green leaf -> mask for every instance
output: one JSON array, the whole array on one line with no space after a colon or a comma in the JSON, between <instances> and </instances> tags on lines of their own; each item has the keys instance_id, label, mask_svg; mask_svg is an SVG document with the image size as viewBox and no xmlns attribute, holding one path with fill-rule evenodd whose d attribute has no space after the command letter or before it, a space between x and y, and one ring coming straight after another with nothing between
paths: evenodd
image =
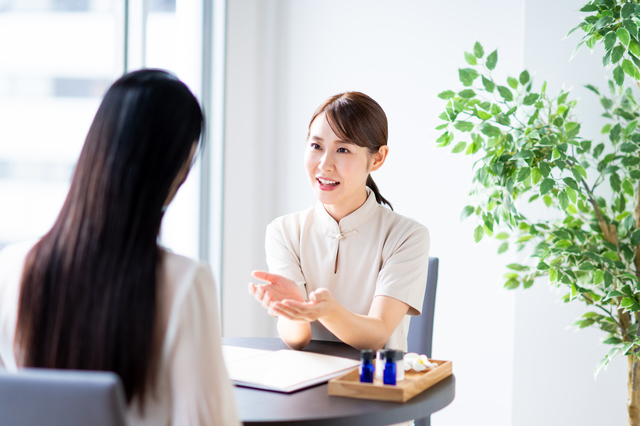
<instances>
[{"instance_id":1,"label":"green leaf","mask_svg":"<svg viewBox=\"0 0 640 426\"><path fill-rule=\"evenodd\" d=\"M582 175L585 179L587 176L586 170L581 166L579 165L574 165L574 167L573 168L578 171L580 175Z\"/></svg>"},{"instance_id":2,"label":"green leaf","mask_svg":"<svg viewBox=\"0 0 640 426\"><path fill-rule=\"evenodd\" d=\"M567 194L563 191L561 191L558 195L558 199L560 206L563 210L566 210L569 204L569 200Z\"/></svg>"},{"instance_id":3,"label":"green leaf","mask_svg":"<svg viewBox=\"0 0 640 426\"><path fill-rule=\"evenodd\" d=\"M618 63L623 56L626 51L626 49L624 46L618 45L611 52L611 63L614 64Z\"/></svg>"},{"instance_id":4,"label":"green leaf","mask_svg":"<svg viewBox=\"0 0 640 426\"><path fill-rule=\"evenodd\" d=\"M471 141L473 142L469 144L466 151L465 150L465 155L471 155L476 153L481 147L481 145L474 141Z\"/></svg>"},{"instance_id":5,"label":"green leaf","mask_svg":"<svg viewBox=\"0 0 640 426\"><path fill-rule=\"evenodd\" d=\"M513 100L513 95L510 89L504 86L497 86L498 91L501 97L503 97L505 101L509 101L508 102Z\"/></svg>"},{"instance_id":6,"label":"green leaf","mask_svg":"<svg viewBox=\"0 0 640 426\"><path fill-rule=\"evenodd\" d=\"M461 98L468 99L472 98L476 96L476 94L473 90L469 89L467 89L460 91L458 94Z\"/></svg>"},{"instance_id":7,"label":"green leaf","mask_svg":"<svg viewBox=\"0 0 640 426\"><path fill-rule=\"evenodd\" d=\"M454 127L458 130L462 132L469 132L474 129L474 124L470 122L462 121L455 123Z\"/></svg>"},{"instance_id":8,"label":"green leaf","mask_svg":"<svg viewBox=\"0 0 640 426\"><path fill-rule=\"evenodd\" d=\"M511 264L506 265L507 268L516 271L524 271L529 270L529 267L519 264L515 263L511 263Z\"/></svg>"},{"instance_id":9,"label":"green leaf","mask_svg":"<svg viewBox=\"0 0 640 426\"><path fill-rule=\"evenodd\" d=\"M519 80L522 85L524 85L528 83L530 79L530 73L529 75L528 71L525 70L523 71L522 71L519 77Z\"/></svg>"},{"instance_id":10,"label":"green leaf","mask_svg":"<svg viewBox=\"0 0 640 426\"><path fill-rule=\"evenodd\" d=\"M493 70L497 64L498 56L497 50L495 50L488 56L486 62L486 66L489 70Z\"/></svg>"},{"instance_id":11,"label":"green leaf","mask_svg":"<svg viewBox=\"0 0 640 426\"><path fill-rule=\"evenodd\" d=\"M509 234L505 232L501 232L496 235L495 236L496 239L500 240L504 240L509 238Z\"/></svg>"},{"instance_id":12,"label":"green leaf","mask_svg":"<svg viewBox=\"0 0 640 426\"><path fill-rule=\"evenodd\" d=\"M633 186L629 180L625 179L622 183L622 187L625 193L630 196L632 197L634 194L634 190Z\"/></svg>"},{"instance_id":13,"label":"green leaf","mask_svg":"<svg viewBox=\"0 0 640 426\"><path fill-rule=\"evenodd\" d=\"M509 279L504 285L504 287L510 290L516 289L519 285L519 281L517 279L513 278L511 279Z\"/></svg>"},{"instance_id":14,"label":"green leaf","mask_svg":"<svg viewBox=\"0 0 640 426\"><path fill-rule=\"evenodd\" d=\"M534 185L538 183L541 179L542 178L542 174L539 168L538 167L534 167L531 169L531 173L532 181Z\"/></svg>"},{"instance_id":15,"label":"green leaf","mask_svg":"<svg viewBox=\"0 0 640 426\"><path fill-rule=\"evenodd\" d=\"M631 37L637 39L638 37L638 30L637 26L632 19L625 19L623 23L624 27L628 30Z\"/></svg>"},{"instance_id":16,"label":"green leaf","mask_svg":"<svg viewBox=\"0 0 640 426\"><path fill-rule=\"evenodd\" d=\"M464 86L470 86L474 83L473 82L479 75L477 71L473 69L469 68L465 68L463 69L459 69L459 78L461 82L462 82Z\"/></svg>"},{"instance_id":17,"label":"green leaf","mask_svg":"<svg viewBox=\"0 0 640 426\"><path fill-rule=\"evenodd\" d=\"M602 341L602 343L607 344L613 344L615 345L623 343L623 342L620 338L613 336L609 336L608 338Z\"/></svg>"},{"instance_id":18,"label":"green leaf","mask_svg":"<svg viewBox=\"0 0 640 426\"><path fill-rule=\"evenodd\" d=\"M633 3L629 2L623 5L621 11L621 15L623 19L626 19L630 17L634 12L635 6Z\"/></svg>"},{"instance_id":19,"label":"green leaf","mask_svg":"<svg viewBox=\"0 0 640 426\"><path fill-rule=\"evenodd\" d=\"M539 95L535 93L529 93L523 100L523 104L529 106L529 105L533 105L537 100L539 97Z\"/></svg>"},{"instance_id":20,"label":"green leaf","mask_svg":"<svg viewBox=\"0 0 640 426\"><path fill-rule=\"evenodd\" d=\"M469 205L468 205L463 208L463 209L460 216L460 220L461 222L472 214L474 213L475 209L473 206Z\"/></svg>"},{"instance_id":21,"label":"green leaf","mask_svg":"<svg viewBox=\"0 0 640 426\"><path fill-rule=\"evenodd\" d=\"M604 272L601 270L595 270L593 273L593 284L596 285L597 285L603 282L604 280Z\"/></svg>"},{"instance_id":22,"label":"green leaf","mask_svg":"<svg viewBox=\"0 0 640 426\"><path fill-rule=\"evenodd\" d=\"M628 307L632 306L634 302L631 298L627 297L623 297L620 304L623 307Z\"/></svg>"},{"instance_id":23,"label":"green leaf","mask_svg":"<svg viewBox=\"0 0 640 426\"><path fill-rule=\"evenodd\" d=\"M619 64L613 71L613 77L615 82L618 86L622 86L624 82L624 72Z\"/></svg>"},{"instance_id":24,"label":"green leaf","mask_svg":"<svg viewBox=\"0 0 640 426\"><path fill-rule=\"evenodd\" d=\"M611 174L610 179L610 184L612 189L616 192L620 192L621 185L621 181L620 178L617 173L616 174L615 172Z\"/></svg>"},{"instance_id":25,"label":"green leaf","mask_svg":"<svg viewBox=\"0 0 640 426\"><path fill-rule=\"evenodd\" d=\"M542 261L540 261L537 266L536 269L539 270L549 270L549 265L546 263Z\"/></svg>"},{"instance_id":26,"label":"green leaf","mask_svg":"<svg viewBox=\"0 0 640 426\"><path fill-rule=\"evenodd\" d=\"M626 74L632 78L635 79L637 71L637 70L635 66L630 60L626 59L624 59L622 63L622 68L625 74Z\"/></svg>"},{"instance_id":27,"label":"green leaf","mask_svg":"<svg viewBox=\"0 0 640 426\"><path fill-rule=\"evenodd\" d=\"M640 245L640 229L636 229L631 235L631 243L632 245L638 247L636 246Z\"/></svg>"},{"instance_id":28,"label":"green leaf","mask_svg":"<svg viewBox=\"0 0 640 426\"><path fill-rule=\"evenodd\" d=\"M451 152L454 153L459 153L465 150L467 143L465 142L458 142L453 148Z\"/></svg>"},{"instance_id":29,"label":"green leaf","mask_svg":"<svg viewBox=\"0 0 640 426\"><path fill-rule=\"evenodd\" d=\"M550 178L546 178L541 182L540 187L540 194L543 195L552 190L555 185L555 181Z\"/></svg>"},{"instance_id":30,"label":"green leaf","mask_svg":"<svg viewBox=\"0 0 640 426\"><path fill-rule=\"evenodd\" d=\"M515 90L518 86L518 80L512 77L508 77L507 80L509 86Z\"/></svg>"},{"instance_id":31,"label":"green leaf","mask_svg":"<svg viewBox=\"0 0 640 426\"><path fill-rule=\"evenodd\" d=\"M563 178L564 183L575 190L578 190L578 186L575 180L572 178L566 177L568 178Z\"/></svg>"},{"instance_id":32,"label":"green leaf","mask_svg":"<svg viewBox=\"0 0 640 426\"><path fill-rule=\"evenodd\" d=\"M467 52L464 52L465 59L467 63L474 66L477 65L477 60L475 55Z\"/></svg>"},{"instance_id":33,"label":"green leaf","mask_svg":"<svg viewBox=\"0 0 640 426\"><path fill-rule=\"evenodd\" d=\"M482 58L484 54L484 50L482 46L479 42L476 42L474 45L473 52L474 50L474 55L478 58Z\"/></svg>"},{"instance_id":34,"label":"green leaf","mask_svg":"<svg viewBox=\"0 0 640 426\"><path fill-rule=\"evenodd\" d=\"M480 129L482 133L489 137L499 137L503 134L502 133L500 129L488 123L484 123Z\"/></svg>"},{"instance_id":35,"label":"green leaf","mask_svg":"<svg viewBox=\"0 0 640 426\"><path fill-rule=\"evenodd\" d=\"M528 179L531 175L531 169L528 167L523 167L519 172L516 181L518 182L522 182Z\"/></svg>"},{"instance_id":36,"label":"green leaf","mask_svg":"<svg viewBox=\"0 0 640 426\"><path fill-rule=\"evenodd\" d=\"M540 162L538 165L542 174L545 178L549 177L551 169L550 165L546 162Z\"/></svg>"},{"instance_id":37,"label":"green leaf","mask_svg":"<svg viewBox=\"0 0 640 426\"><path fill-rule=\"evenodd\" d=\"M617 40L617 37L615 32L610 32L604 37L603 41L606 52L607 51L611 50L614 46Z\"/></svg>"},{"instance_id":38,"label":"green leaf","mask_svg":"<svg viewBox=\"0 0 640 426\"><path fill-rule=\"evenodd\" d=\"M483 237L485 233L484 228L482 225L479 225L475 228L474 233L474 239L477 244Z\"/></svg>"},{"instance_id":39,"label":"green leaf","mask_svg":"<svg viewBox=\"0 0 640 426\"><path fill-rule=\"evenodd\" d=\"M584 87L594 92L595 94L600 95L600 94L599 90L595 87L589 84L587 85L584 86ZM611 32L610 34L612 34Z\"/></svg>"},{"instance_id":40,"label":"green leaf","mask_svg":"<svg viewBox=\"0 0 640 426\"><path fill-rule=\"evenodd\" d=\"M514 159L524 159L533 158L534 156L533 152L529 150L521 150L512 157L511 156L512 161Z\"/></svg>"},{"instance_id":41,"label":"green leaf","mask_svg":"<svg viewBox=\"0 0 640 426\"><path fill-rule=\"evenodd\" d=\"M595 270L595 266L590 262L584 262L579 266L579 270L584 271L591 271Z\"/></svg>"},{"instance_id":42,"label":"green leaf","mask_svg":"<svg viewBox=\"0 0 640 426\"><path fill-rule=\"evenodd\" d=\"M594 24L594 28L597 32L598 31L607 26L611 24L614 20L612 16L603 16Z\"/></svg>"},{"instance_id":43,"label":"green leaf","mask_svg":"<svg viewBox=\"0 0 640 426\"><path fill-rule=\"evenodd\" d=\"M500 245L498 250L498 254L501 254L507 251L509 247L509 243L507 242L505 242Z\"/></svg>"},{"instance_id":44,"label":"green leaf","mask_svg":"<svg viewBox=\"0 0 640 426\"><path fill-rule=\"evenodd\" d=\"M481 109L477 109L476 107L476 115L481 119L484 121L489 119L493 116L490 113L486 112Z\"/></svg>"},{"instance_id":45,"label":"green leaf","mask_svg":"<svg viewBox=\"0 0 640 426\"><path fill-rule=\"evenodd\" d=\"M629 32L624 28L620 27L616 32L616 34L621 43L625 46L629 45L630 37Z\"/></svg>"},{"instance_id":46,"label":"green leaf","mask_svg":"<svg viewBox=\"0 0 640 426\"><path fill-rule=\"evenodd\" d=\"M640 46L635 40L631 40L628 47L629 53L635 56L636 57L640 57Z\"/></svg>"},{"instance_id":47,"label":"green leaf","mask_svg":"<svg viewBox=\"0 0 640 426\"><path fill-rule=\"evenodd\" d=\"M455 96L455 92L454 92L450 90L446 90L448 91L444 91L439 94L438 93L438 97L444 100L450 99L451 98Z\"/></svg>"},{"instance_id":48,"label":"green leaf","mask_svg":"<svg viewBox=\"0 0 640 426\"><path fill-rule=\"evenodd\" d=\"M482 80L483 86L484 86L486 91L491 93L493 92L495 88L495 84L490 80L483 76L482 75Z\"/></svg>"},{"instance_id":49,"label":"green leaf","mask_svg":"<svg viewBox=\"0 0 640 426\"><path fill-rule=\"evenodd\" d=\"M577 200L577 195L576 191L572 188L568 186L566 188L565 186L565 191L567 194L572 203L574 203L575 204Z\"/></svg>"}]
</instances>

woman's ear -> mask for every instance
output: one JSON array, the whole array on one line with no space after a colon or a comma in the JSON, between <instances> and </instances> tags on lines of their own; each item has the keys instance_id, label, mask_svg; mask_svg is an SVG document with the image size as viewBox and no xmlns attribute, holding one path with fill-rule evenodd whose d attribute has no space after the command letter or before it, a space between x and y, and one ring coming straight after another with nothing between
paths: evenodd
<instances>
[{"instance_id":1,"label":"woman's ear","mask_svg":"<svg viewBox=\"0 0 640 426\"><path fill-rule=\"evenodd\" d=\"M389 150L388 145L384 145L379 148L378 152L373 155L373 162L371 170L372 171L378 170L384 163L388 154Z\"/></svg>"}]
</instances>

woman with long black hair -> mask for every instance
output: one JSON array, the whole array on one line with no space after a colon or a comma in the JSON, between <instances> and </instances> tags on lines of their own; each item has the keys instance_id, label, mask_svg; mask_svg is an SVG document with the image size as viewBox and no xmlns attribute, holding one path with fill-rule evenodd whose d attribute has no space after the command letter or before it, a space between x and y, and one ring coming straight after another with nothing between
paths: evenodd
<instances>
[{"instance_id":1,"label":"woman with long black hair","mask_svg":"<svg viewBox=\"0 0 640 426\"><path fill-rule=\"evenodd\" d=\"M165 209L188 175L204 124L203 115L196 99L186 86L171 74L158 70L143 70L123 75L107 92L91 126L75 170L68 196L52 229L39 242L9 246L0 253L0 366L12 371L24 367L113 371L119 375L124 385L131 424L178 425L238 424L232 389L222 358L215 287L209 267L160 248L157 241Z\"/></svg>"}]
</instances>

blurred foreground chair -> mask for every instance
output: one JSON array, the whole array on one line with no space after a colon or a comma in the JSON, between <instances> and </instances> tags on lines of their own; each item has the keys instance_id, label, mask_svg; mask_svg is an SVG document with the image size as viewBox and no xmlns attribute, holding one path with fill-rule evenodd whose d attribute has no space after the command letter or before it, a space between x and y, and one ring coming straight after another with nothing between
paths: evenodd
<instances>
[{"instance_id":1,"label":"blurred foreground chair","mask_svg":"<svg viewBox=\"0 0 640 426\"><path fill-rule=\"evenodd\" d=\"M24 369L15 374L0 370L0 424L14 426L31 426L35 425L58 426L127 426L126 413L126 406L123 388L119 378L116 374L108 372L98 372L40 369Z\"/></svg>"},{"instance_id":2,"label":"blurred foreground chair","mask_svg":"<svg viewBox=\"0 0 640 426\"><path fill-rule=\"evenodd\" d=\"M432 353L432 344L435 300L438 276L439 258L430 256L429 261L427 281L421 316L411 316L408 334L408 351L426 355L431 359ZM415 420L415 426L430 426L430 418L429 417L422 419Z\"/></svg>"}]
</instances>

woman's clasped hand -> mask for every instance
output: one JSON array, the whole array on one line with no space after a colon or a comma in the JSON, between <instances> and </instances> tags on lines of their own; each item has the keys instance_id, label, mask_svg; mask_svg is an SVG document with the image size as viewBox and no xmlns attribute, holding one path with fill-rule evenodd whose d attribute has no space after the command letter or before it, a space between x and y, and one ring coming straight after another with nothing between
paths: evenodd
<instances>
[{"instance_id":1,"label":"woman's clasped hand","mask_svg":"<svg viewBox=\"0 0 640 426\"><path fill-rule=\"evenodd\" d=\"M263 271L255 271L251 274L257 279L269 282L261 285L249 284L249 293L268 310L269 315L276 317L282 317L294 321L301 321L312 322L331 314L336 302L329 289L320 288L309 294L309 301L305 301L301 291L294 281L281 276Z\"/></svg>"}]
</instances>

